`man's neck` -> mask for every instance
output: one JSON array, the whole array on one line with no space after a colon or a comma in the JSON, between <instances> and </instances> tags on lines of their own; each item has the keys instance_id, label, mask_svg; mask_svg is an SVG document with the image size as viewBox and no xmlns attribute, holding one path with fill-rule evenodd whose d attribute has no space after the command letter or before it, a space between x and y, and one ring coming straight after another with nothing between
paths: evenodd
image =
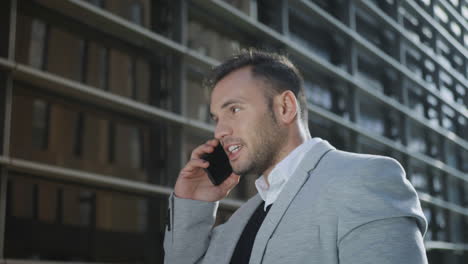
<instances>
[{"instance_id":1,"label":"man's neck","mask_svg":"<svg viewBox=\"0 0 468 264\"><path fill-rule=\"evenodd\" d=\"M276 160L273 165L268 168L263 174L263 176L268 186L269 186L269 184L268 177L271 172L276 166L279 163L283 160L295 149L311 138L310 134L307 129L307 132L298 133L295 137L291 137L290 140L279 153L279 154L276 158Z\"/></svg>"}]
</instances>

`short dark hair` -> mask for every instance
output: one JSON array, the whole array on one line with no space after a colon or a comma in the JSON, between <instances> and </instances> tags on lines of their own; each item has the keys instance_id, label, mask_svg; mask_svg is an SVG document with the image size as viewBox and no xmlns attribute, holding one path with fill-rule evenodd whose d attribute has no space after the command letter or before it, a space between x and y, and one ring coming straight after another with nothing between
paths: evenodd
<instances>
[{"instance_id":1,"label":"short dark hair","mask_svg":"<svg viewBox=\"0 0 468 264\"><path fill-rule=\"evenodd\" d=\"M303 78L299 71L296 67L286 56L276 53L267 52L254 49L243 49L231 57L221 64L213 68L211 72L204 81L204 85L210 89L210 91L214 88L219 81L232 72L239 69L247 66L251 66L251 71L254 77L261 78L267 83L266 96L270 101L273 96L288 90L292 91L297 98L300 110L300 116L307 128L308 122L308 113L307 104L303 84Z\"/></svg>"}]
</instances>

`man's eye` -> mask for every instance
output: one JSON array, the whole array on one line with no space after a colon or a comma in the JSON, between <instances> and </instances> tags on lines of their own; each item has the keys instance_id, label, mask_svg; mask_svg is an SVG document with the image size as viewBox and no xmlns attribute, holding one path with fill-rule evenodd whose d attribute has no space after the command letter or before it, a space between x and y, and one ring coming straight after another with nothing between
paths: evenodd
<instances>
[{"instance_id":1,"label":"man's eye","mask_svg":"<svg viewBox=\"0 0 468 264\"><path fill-rule=\"evenodd\" d=\"M234 114L235 113L241 110L240 109L239 107L232 107L231 110Z\"/></svg>"}]
</instances>

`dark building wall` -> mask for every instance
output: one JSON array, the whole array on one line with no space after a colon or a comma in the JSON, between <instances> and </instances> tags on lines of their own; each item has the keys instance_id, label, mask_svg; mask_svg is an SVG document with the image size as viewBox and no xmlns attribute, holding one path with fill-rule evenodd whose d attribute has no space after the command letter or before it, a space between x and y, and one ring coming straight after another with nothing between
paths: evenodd
<instances>
[{"instance_id":1,"label":"dark building wall","mask_svg":"<svg viewBox=\"0 0 468 264\"><path fill-rule=\"evenodd\" d=\"M187 160L193 148L212 136L213 124L209 117L208 91L200 84L207 70L240 48L255 47L287 53L304 74L311 135L327 139L339 149L392 156L402 163L410 180L418 191L429 225L425 240L430 263L466 263L468 252L468 81L468 2L452 0L364 1L345 0L277 1L246 0L204 1L134 0L118 1L102 0L76 1L5 0L1 2L0 75L1 167L0 214L1 258L34 261L135 262L160 263L163 257L162 244L167 206L166 201L180 168ZM227 202L222 203L217 223L223 223L241 202L255 194L254 177L247 177L231 194Z\"/></svg>"}]
</instances>

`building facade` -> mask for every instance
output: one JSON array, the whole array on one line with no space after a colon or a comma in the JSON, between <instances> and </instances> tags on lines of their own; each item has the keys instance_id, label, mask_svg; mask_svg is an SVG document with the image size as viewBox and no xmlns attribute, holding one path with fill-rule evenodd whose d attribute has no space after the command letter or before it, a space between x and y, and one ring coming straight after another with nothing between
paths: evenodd
<instances>
[{"instance_id":1,"label":"building facade","mask_svg":"<svg viewBox=\"0 0 468 264\"><path fill-rule=\"evenodd\" d=\"M208 92L202 85L204 73L240 48L253 47L286 53L304 74L309 110L309 122L312 135L328 140L341 150L392 156L401 162L418 193L429 224L425 242L430 263L468 263L468 1L464 0L112 0L3 0L0 5L0 261L8 263L33 263L47 261L161 263L167 200L179 171L195 146L212 137L214 126L209 117ZM225 221L236 208L255 193L254 177L244 179L221 205L218 223Z\"/></svg>"}]
</instances>

